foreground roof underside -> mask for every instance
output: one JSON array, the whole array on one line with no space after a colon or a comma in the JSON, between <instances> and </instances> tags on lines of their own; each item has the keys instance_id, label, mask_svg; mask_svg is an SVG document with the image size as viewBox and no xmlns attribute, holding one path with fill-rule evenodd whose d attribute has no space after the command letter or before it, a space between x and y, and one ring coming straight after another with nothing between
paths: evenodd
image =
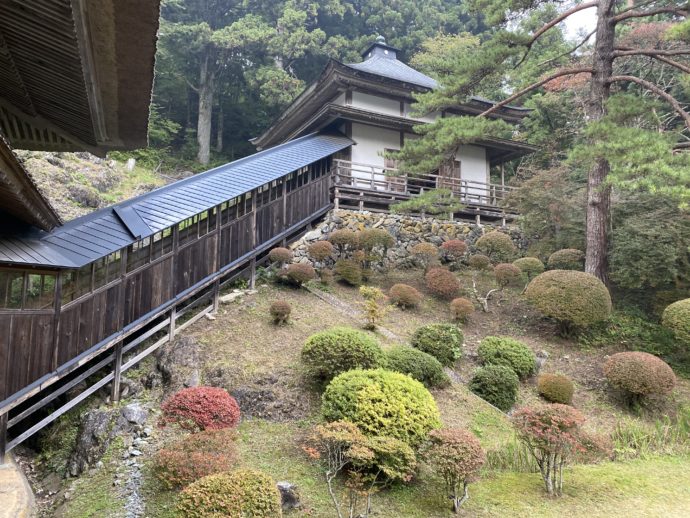
<instances>
[{"instance_id":1,"label":"foreground roof underside","mask_svg":"<svg viewBox=\"0 0 690 518\"><path fill-rule=\"evenodd\" d=\"M117 205L103 209L77 219L49 233L30 228L0 238L0 263L19 265L67 268L75 268L85 265L188 218L242 194L250 191L348 147L353 141L339 133L321 132L300 138L155 190Z\"/></svg>"}]
</instances>

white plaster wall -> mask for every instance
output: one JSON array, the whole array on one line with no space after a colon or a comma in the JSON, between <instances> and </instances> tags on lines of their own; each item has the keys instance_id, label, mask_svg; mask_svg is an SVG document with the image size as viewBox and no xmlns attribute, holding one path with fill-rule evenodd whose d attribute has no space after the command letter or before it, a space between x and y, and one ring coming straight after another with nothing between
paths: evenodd
<instances>
[{"instance_id":1,"label":"white plaster wall","mask_svg":"<svg viewBox=\"0 0 690 518\"><path fill-rule=\"evenodd\" d=\"M461 145L455 158L461 161L461 178L465 180L483 183L488 183L489 179L489 167L486 155L486 149L482 147L470 145ZM487 195L487 191L478 186L472 187L471 183L468 191L471 200L472 195Z\"/></svg>"},{"instance_id":2,"label":"white plaster wall","mask_svg":"<svg viewBox=\"0 0 690 518\"><path fill-rule=\"evenodd\" d=\"M352 139L357 143L352 148L352 162L361 164L374 165L374 170L378 173L383 173L384 163L383 153L385 149L392 149L396 150L400 149L400 132L358 123L352 123ZM359 174L353 170L353 177L360 178L363 182L357 183L366 187L371 176L366 174ZM376 180L384 180L385 176L382 174L376 174Z\"/></svg>"},{"instance_id":3,"label":"white plaster wall","mask_svg":"<svg viewBox=\"0 0 690 518\"><path fill-rule=\"evenodd\" d=\"M400 102L398 101L368 94L362 92L354 91L352 98L352 106L357 108L374 112L397 116L400 116Z\"/></svg>"},{"instance_id":4,"label":"white plaster wall","mask_svg":"<svg viewBox=\"0 0 690 518\"><path fill-rule=\"evenodd\" d=\"M426 122L433 122L437 119L441 117L441 111L434 112L420 117L414 117L411 115L412 109L412 103L406 102L404 104L404 117L410 118L414 120L418 120Z\"/></svg>"}]
</instances>

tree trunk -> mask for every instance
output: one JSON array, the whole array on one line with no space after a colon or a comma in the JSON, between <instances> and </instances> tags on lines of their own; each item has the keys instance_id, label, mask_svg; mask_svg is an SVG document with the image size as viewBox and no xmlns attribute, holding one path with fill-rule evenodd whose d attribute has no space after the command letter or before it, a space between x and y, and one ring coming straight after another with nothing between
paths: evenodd
<instances>
[{"instance_id":1,"label":"tree trunk","mask_svg":"<svg viewBox=\"0 0 690 518\"><path fill-rule=\"evenodd\" d=\"M586 221L586 248L585 271L596 276L604 282L608 282L607 262L608 232L610 213L610 198L611 190L606 181L610 168L608 161L599 158L589 172L588 181ZM612 76L615 35L615 26L611 19L613 15L615 0L600 0L597 13L598 17L595 48L593 58L593 72L589 100L586 107L586 112L589 122L599 121L605 114L605 105L610 93L610 86L608 79Z\"/></svg>"},{"instance_id":2,"label":"tree trunk","mask_svg":"<svg viewBox=\"0 0 690 518\"><path fill-rule=\"evenodd\" d=\"M210 150L212 121L213 101L215 86L215 74L213 70L213 64L211 61L211 52L208 50L201 63L198 95L199 93L198 119L197 130L198 153L197 158L198 162L205 165L209 163L210 157Z\"/></svg>"},{"instance_id":3,"label":"tree trunk","mask_svg":"<svg viewBox=\"0 0 690 518\"><path fill-rule=\"evenodd\" d=\"M216 152L221 153L223 150L223 133L224 125L223 106L222 102L223 100L219 95L219 103L217 121L216 148L215 146Z\"/></svg>"}]
</instances>

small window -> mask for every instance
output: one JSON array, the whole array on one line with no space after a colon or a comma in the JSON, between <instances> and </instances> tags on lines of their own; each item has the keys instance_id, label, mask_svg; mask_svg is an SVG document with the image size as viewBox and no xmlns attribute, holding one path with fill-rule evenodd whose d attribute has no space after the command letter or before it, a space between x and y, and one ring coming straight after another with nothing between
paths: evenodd
<instances>
[{"instance_id":1,"label":"small window","mask_svg":"<svg viewBox=\"0 0 690 518\"><path fill-rule=\"evenodd\" d=\"M78 298L85 294L90 292L92 287L92 264L88 264L78 270L77 275L77 287L76 298Z\"/></svg>"},{"instance_id":2,"label":"small window","mask_svg":"<svg viewBox=\"0 0 690 518\"><path fill-rule=\"evenodd\" d=\"M196 240L198 236L198 216L194 216L185 220L178 225L178 233L179 245L182 246L183 244L191 242Z\"/></svg>"},{"instance_id":3,"label":"small window","mask_svg":"<svg viewBox=\"0 0 690 518\"><path fill-rule=\"evenodd\" d=\"M129 247L127 261L127 271L130 272L148 263L150 259L151 251L151 238L147 237L133 244Z\"/></svg>"},{"instance_id":4,"label":"small window","mask_svg":"<svg viewBox=\"0 0 690 518\"><path fill-rule=\"evenodd\" d=\"M121 274L122 260L122 256L120 251L116 251L108 256L107 261L107 282L109 283L114 281L120 278Z\"/></svg>"},{"instance_id":5,"label":"small window","mask_svg":"<svg viewBox=\"0 0 690 518\"><path fill-rule=\"evenodd\" d=\"M209 232L209 211L205 211L198 215L198 237L201 238Z\"/></svg>"},{"instance_id":6,"label":"small window","mask_svg":"<svg viewBox=\"0 0 690 518\"><path fill-rule=\"evenodd\" d=\"M107 257L96 260L94 266L94 289L104 286L107 282Z\"/></svg>"},{"instance_id":7,"label":"small window","mask_svg":"<svg viewBox=\"0 0 690 518\"><path fill-rule=\"evenodd\" d=\"M61 276L62 280L62 303L65 304L72 301L76 299L77 287L76 279L77 277L77 271L64 271Z\"/></svg>"},{"instance_id":8,"label":"small window","mask_svg":"<svg viewBox=\"0 0 690 518\"><path fill-rule=\"evenodd\" d=\"M55 275L28 274L27 279L26 294L25 298L24 309L49 309L53 307L55 294Z\"/></svg>"},{"instance_id":9,"label":"small window","mask_svg":"<svg viewBox=\"0 0 690 518\"><path fill-rule=\"evenodd\" d=\"M19 272L3 271L0 274L0 308L7 309L21 309L21 304L24 285L24 274Z\"/></svg>"}]
</instances>

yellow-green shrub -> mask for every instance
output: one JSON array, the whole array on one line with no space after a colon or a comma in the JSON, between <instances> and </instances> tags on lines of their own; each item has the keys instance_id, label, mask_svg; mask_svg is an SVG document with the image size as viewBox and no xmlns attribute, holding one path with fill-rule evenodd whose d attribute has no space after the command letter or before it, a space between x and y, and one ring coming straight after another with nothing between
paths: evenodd
<instances>
[{"instance_id":1,"label":"yellow-green shrub","mask_svg":"<svg viewBox=\"0 0 690 518\"><path fill-rule=\"evenodd\" d=\"M674 334L675 338L686 345L690 346L690 299L684 299L670 304L664 311L662 317L662 324Z\"/></svg>"}]
</instances>

